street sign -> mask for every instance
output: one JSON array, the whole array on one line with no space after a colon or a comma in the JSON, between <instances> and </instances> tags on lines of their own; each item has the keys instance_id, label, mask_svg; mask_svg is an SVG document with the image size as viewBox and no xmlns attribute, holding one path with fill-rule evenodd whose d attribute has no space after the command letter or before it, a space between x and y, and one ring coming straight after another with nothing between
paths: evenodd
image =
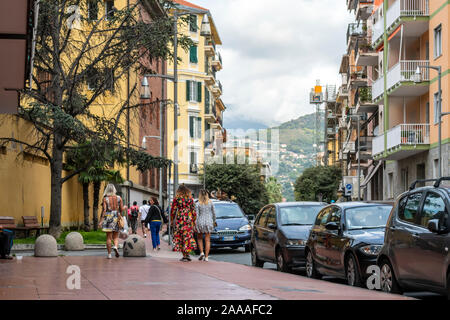
<instances>
[{"instance_id":1,"label":"street sign","mask_svg":"<svg viewBox=\"0 0 450 320\"><path fill-rule=\"evenodd\" d=\"M346 184L345 189L345 196L351 196L352 194L352 184L348 183L350 184Z\"/></svg>"}]
</instances>

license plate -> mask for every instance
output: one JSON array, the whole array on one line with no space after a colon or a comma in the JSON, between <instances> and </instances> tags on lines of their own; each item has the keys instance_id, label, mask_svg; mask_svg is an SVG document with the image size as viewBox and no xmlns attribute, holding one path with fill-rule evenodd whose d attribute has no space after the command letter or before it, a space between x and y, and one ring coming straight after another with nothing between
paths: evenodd
<instances>
[{"instance_id":1,"label":"license plate","mask_svg":"<svg viewBox=\"0 0 450 320\"><path fill-rule=\"evenodd\" d=\"M223 237L223 241L234 241L235 239L235 237L231 236L227 236L229 237Z\"/></svg>"}]
</instances>

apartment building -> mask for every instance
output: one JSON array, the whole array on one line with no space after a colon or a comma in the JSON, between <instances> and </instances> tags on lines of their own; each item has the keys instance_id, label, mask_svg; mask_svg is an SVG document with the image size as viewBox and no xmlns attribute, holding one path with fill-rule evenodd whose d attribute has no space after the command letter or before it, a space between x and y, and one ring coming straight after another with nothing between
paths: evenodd
<instances>
[{"instance_id":1,"label":"apartment building","mask_svg":"<svg viewBox=\"0 0 450 320\"><path fill-rule=\"evenodd\" d=\"M179 31L193 39L194 44L187 52L178 47L178 55L181 59L178 65L178 156L179 161L178 166L179 178L178 183L187 185L196 196L204 183L198 179L204 164L205 156L222 154L222 146L227 134L223 126L223 113L226 108L221 98L223 88L216 75L222 68L222 59L217 46L222 45L219 34L211 14L209 10L189 2L181 0L175 0L176 8L180 12L189 16L189 24L180 22ZM168 157L174 160L174 125L173 112L168 112ZM174 91L173 83L168 82L168 98L173 97ZM168 62L168 74L172 76L174 71L173 64ZM168 184L173 186L173 175Z\"/></svg>"},{"instance_id":2,"label":"apartment building","mask_svg":"<svg viewBox=\"0 0 450 320\"><path fill-rule=\"evenodd\" d=\"M337 93L338 133L339 163L343 170L344 179L342 187L349 182L354 185L352 197L354 200L358 183L358 167L360 174L361 197L366 200L391 200L407 189L415 179L436 178L439 172L438 159L438 74L428 66L440 66L442 70L442 112L448 112L448 66L449 62L448 23L450 8L448 1L440 0L347 0L347 8L355 14L355 22L348 26L347 35L347 52L343 55L340 68L342 84ZM449 118L442 117L442 175L449 176L450 140Z\"/></svg>"}]
</instances>

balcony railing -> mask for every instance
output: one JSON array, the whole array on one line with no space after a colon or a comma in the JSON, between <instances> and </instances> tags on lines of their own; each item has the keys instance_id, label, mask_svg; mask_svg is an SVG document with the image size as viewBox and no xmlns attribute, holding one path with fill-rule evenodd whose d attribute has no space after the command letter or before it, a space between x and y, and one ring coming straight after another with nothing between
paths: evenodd
<instances>
[{"instance_id":1,"label":"balcony railing","mask_svg":"<svg viewBox=\"0 0 450 320\"><path fill-rule=\"evenodd\" d=\"M354 23L350 23L348 26L347 33L347 43L348 43L351 36L362 36L366 34L366 33L363 27L363 24Z\"/></svg>"},{"instance_id":2,"label":"balcony railing","mask_svg":"<svg viewBox=\"0 0 450 320\"><path fill-rule=\"evenodd\" d=\"M387 22L386 26L388 30L396 21L402 17L410 17L425 16L429 16L429 0L398 0L393 3L386 13L386 18ZM375 24L373 28L372 44L375 44L382 36L384 32L384 22L383 17L380 17L378 21Z\"/></svg>"},{"instance_id":3,"label":"balcony railing","mask_svg":"<svg viewBox=\"0 0 450 320\"><path fill-rule=\"evenodd\" d=\"M387 133L387 150L391 150L399 146L404 145L426 145L430 143L430 128L429 124L400 124L391 129ZM384 152L384 133L383 135L378 136L373 139L373 150L372 154L376 155Z\"/></svg>"},{"instance_id":4,"label":"balcony railing","mask_svg":"<svg viewBox=\"0 0 450 320\"><path fill-rule=\"evenodd\" d=\"M413 81L413 76L416 71L418 66L429 66L429 60L401 60L388 71L387 76L387 90L389 90L395 86L400 82L409 81ZM385 78L381 77L373 83L372 90L372 95L374 101L384 94L384 79ZM429 68L421 68L422 74L422 81L429 81Z\"/></svg>"}]
</instances>

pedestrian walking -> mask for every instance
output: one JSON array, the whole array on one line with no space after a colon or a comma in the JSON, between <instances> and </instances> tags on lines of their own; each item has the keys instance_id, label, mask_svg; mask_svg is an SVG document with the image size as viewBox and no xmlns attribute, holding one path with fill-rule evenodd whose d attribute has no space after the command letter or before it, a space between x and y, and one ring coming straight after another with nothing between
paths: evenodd
<instances>
[{"instance_id":1,"label":"pedestrian walking","mask_svg":"<svg viewBox=\"0 0 450 320\"><path fill-rule=\"evenodd\" d=\"M0 259L6 259L10 260L14 258L10 255L10 251L13 245L14 233L12 230L6 229L1 225L0 226Z\"/></svg>"},{"instance_id":2,"label":"pedestrian walking","mask_svg":"<svg viewBox=\"0 0 450 320\"><path fill-rule=\"evenodd\" d=\"M158 200L153 196L150 200L150 209L145 221L147 225L149 225L151 235L153 251L160 250L160 238L159 234L163 221L162 213L162 209L159 205Z\"/></svg>"},{"instance_id":3,"label":"pedestrian walking","mask_svg":"<svg viewBox=\"0 0 450 320\"><path fill-rule=\"evenodd\" d=\"M133 204L130 209L129 220L130 218L130 225L133 234L137 234L137 223L139 215L139 206L138 206L136 201L134 201Z\"/></svg>"},{"instance_id":4,"label":"pedestrian walking","mask_svg":"<svg viewBox=\"0 0 450 320\"><path fill-rule=\"evenodd\" d=\"M171 219L174 230L174 235L173 239L174 247L174 251L182 252L183 258L179 260L185 262L191 261L190 252L196 249L196 242L194 238L194 228L196 220L196 212L193 198L191 196L191 191L183 184L179 186L179 187L173 200L171 208Z\"/></svg>"},{"instance_id":5,"label":"pedestrian walking","mask_svg":"<svg viewBox=\"0 0 450 320\"><path fill-rule=\"evenodd\" d=\"M145 239L147 236L147 232L148 228L146 223L145 222L148 212L149 214L150 207L147 203L147 200L143 200L143 204L139 209L140 216L140 220L142 231Z\"/></svg>"},{"instance_id":6,"label":"pedestrian walking","mask_svg":"<svg viewBox=\"0 0 450 320\"><path fill-rule=\"evenodd\" d=\"M123 211L123 202L120 196L115 195L117 192L113 184L108 184L105 189L103 196L103 208L102 213L100 219L99 225L102 229L107 235L107 240L106 240L108 255L108 259L111 259L111 249L113 249L117 258L119 257L118 244L119 232L123 227L123 218L121 214ZM112 242L115 244L111 247Z\"/></svg>"},{"instance_id":7,"label":"pedestrian walking","mask_svg":"<svg viewBox=\"0 0 450 320\"><path fill-rule=\"evenodd\" d=\"M197 242L199 247L200 253L199 260L209 261L208 260L210 249L210 235L214 230L216 226L216 218L215 213L214 206L212 202L209 198L207 190L202 189L199 195L199 200L196 205L197 218L196 221L195 230L197 233ZM205 242L205 246L203 246L203 239ZM205 247L205 251L203 250Z\"/></svg>"}]
</instances>

